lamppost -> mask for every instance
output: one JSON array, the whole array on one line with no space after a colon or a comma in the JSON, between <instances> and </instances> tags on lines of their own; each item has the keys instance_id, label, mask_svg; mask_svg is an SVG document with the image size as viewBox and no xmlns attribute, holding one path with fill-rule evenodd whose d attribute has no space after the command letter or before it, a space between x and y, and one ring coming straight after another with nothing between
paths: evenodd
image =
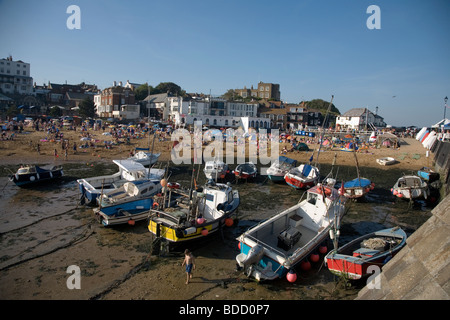
<instances>
[{"instance_id":1,"label":"lamppost","mask_svg":"<svg viewBox=\"0 0 450 320\"><path fill-rule=\"evenodd\" d=\"M446 114L447 104L448 99L447 95L444 99L445 104L444 105L444 122L446 118Z\"/></svg>"}]
</instances>

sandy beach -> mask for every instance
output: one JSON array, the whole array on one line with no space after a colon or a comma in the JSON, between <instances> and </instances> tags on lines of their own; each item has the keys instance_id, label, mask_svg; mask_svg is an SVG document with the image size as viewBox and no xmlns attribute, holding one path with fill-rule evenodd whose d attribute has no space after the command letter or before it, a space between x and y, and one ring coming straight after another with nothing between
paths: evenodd
<instances>
[{"instance_id":1,"label":"sandy beach","mask_svg":"<svg viewBox=\"0 0 450 320\"><path fill-rule=\"evenodd\" d=\"M114 228L104 228L95 221L91 208L78 206L78 191L75 180L102 163L109 163L111 159L127 158L134 147L147 147L149 139L145 137L129 141L130 145L121 144L110 149L99 147L74 151L70 147L66 160L60 142L40 141L46 138L46 132L26 131L9 140L0 142L0 163L11 171L22 163L79 165L69 173L73 177L61 185L56 183L39 190L20 189L7 181L5 169L1 181L2 213L0 220L1 249L0 254L0 299L87 299L124 300L137 299L160 300L229 300L352 299L357 295L357 288L344 288L342 284L334 280L330 273L319 266L308 274L303 275L297 283L291 284L281 278L276 285L263 285L250 281L235 268L235 257L238 252L236 237L245 227L232 227L224 231L223 237L218 236L214 241L192 248L197 260L197 268L191 283L186 286L184 269L181 265L184 256L178 251L163 257L151 256L150 251L150 235L144 222L131 227L127 225ZM400 149L387 148L371 149L357 154L360 168L370 167L388 171L393 168L407 173L432 164L431 158L426 158L426 151L419 142L412 138L402 139ZM330 164L337 152L337 165L354 166L355 160L351 153L330 150L321 153L319 161ZM79 266L81 273L81 290L68 289L67 282L70 275L66 269L72 265ZM155 152L162 152L160 161L168 161L172 142L155 140ZM64 138L69 140L69 147L75 142L80 145L81 132L64 131ZM384 167L376 163L375 159L387 156L400 160L397 164ZM306 152L294 152L286 155L302 162L307 161L311 154ZM100 147L108 137L98 131L91 133ZM386 221L397 222L394 217L389 217ZM40 155L35 149L40 143ZM56 148L59 157L53 156ZM290 203L298 201L296 196ZM429 217L423 213L423 220Z\"/></svg>"}]
</instances>

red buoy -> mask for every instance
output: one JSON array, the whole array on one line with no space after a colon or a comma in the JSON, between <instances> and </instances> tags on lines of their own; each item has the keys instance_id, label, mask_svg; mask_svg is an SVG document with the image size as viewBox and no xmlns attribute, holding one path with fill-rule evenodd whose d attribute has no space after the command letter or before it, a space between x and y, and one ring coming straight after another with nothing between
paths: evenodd
<instances>
[{"instance_id":1,"label":"red buoy","mask_svg":"<svg viewBox=\"0 0 450 320\"><path fill-rule=\"evenodd\" d=\"M135 225L135 221L131 219L129 221L128 219L128 224L132 226L133 226Z\"/></svg>"},{"instance_id":2,"label":"red buoy","mask_svg":"<svg viewBox=\"0 0 450 320\"><path fill-rule=\"evenodd\" d=\"M200 218L197 218L197 224L203 224L205 221L206 220L202 217L198 217Z\"/></svg>"},{"instance_id":3,"label":"red buoy","mask_svg":"<svg viewBox=\"0 0 450 320\"><path fill-rule=\"evenodd\" d=\"M206 229L202 229L201 234L204 236L208 235L208 230Z\"/></svg>"},{"instance_id":4,"label":"red buoy","mask_svg":"<svg viewBox=\"0 0 450 320\"><path fill-rule=\"evenodd\" d=\"M309 261L305 260L306 261L301 262L301 268L303 271L307 271L311 269L311 265Z\"/></svg>"},{"instance_id":5,"label":"red buoy","mask_svg":"<svg viewBox=\"0 0 450 320\"><path fill-rule=\"evenodd\" d=\"M225 225L229 227L230 227L232 226L234 222L233 223L233 219L229 218L228 217L225 221Z\"/></svg>"},{"instance_id":6,"label":"red buoy","mask_svg":"<svg viewBox=\"0 0 450 320\"><path fill-rule=\"evenodd\" d=\"M327 246L323 245L319 247L319 251L321 254L325 254L327 251Z\"/></svg>"},{"instance_id":7,"label":"red buoy","mask_svg":"<svg viewBox=\"0 0 450 320\"><path fill-rule=\"evenodd\" d=\"M287 274L286 276L287 280L291 283L295 282L297 279L297 274L292 270L290 270Z\"/></svg>"},{"instance_id":8,"label":"red buoy","mask_svg":"<svg viewBox=\"0 0 450 320\"><path fill-rule=\"evenodd\" d=\"M241 250L241 242L238 242L238 249Z\"/></svg>"},{"instance_id":9,"label":"red buoy","mask_svg":"<svg viewBox=\"0 0 450 320\"><path fill-rule=\"evenodd\" d=\"M310 260L313 262L318 262L320 257L319 258L319 254L315 253L313 253L312 255L311 253Z\"/></svg>"}]
</instances>

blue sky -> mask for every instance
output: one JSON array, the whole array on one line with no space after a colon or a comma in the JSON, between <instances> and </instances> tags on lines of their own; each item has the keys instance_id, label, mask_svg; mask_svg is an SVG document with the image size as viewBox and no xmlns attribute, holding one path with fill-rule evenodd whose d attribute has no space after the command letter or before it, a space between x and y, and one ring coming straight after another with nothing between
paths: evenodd
<instances>
[{"instance_id":1,"label":"blue sky","mask_svg":"<svg viewBox=\"0 0 450 320\"><path fill-rule=\"evenodd\" d=\"M31 64L31 75L36 83L95 83L101 88L110 87L114 81L156 84L168 81L176 83L188 92L223 94L229 89L257 86L258 81L280 83L281 99L291 103L318 98L328 100L334 95L334 104L342 113L354 107L367 107L374 112L377 105L379 113L387 123L395 126L406 125L429 126L441 120L444 114L444 97L450 95L450 1L444 0L326 0L265 1L230 0L114 1L110 0L84 1L44 0L36 1L0 0L0 57L4 58L10 55ZM65 12L69 5L79 5L81 12L81 30L69 30L65 24L70 15ZM370 15L366 11L371 4L380 7L381 30L369 30L365 24ZM445 116L450 117L450 108Z\"/></svg>"}]
</instances>

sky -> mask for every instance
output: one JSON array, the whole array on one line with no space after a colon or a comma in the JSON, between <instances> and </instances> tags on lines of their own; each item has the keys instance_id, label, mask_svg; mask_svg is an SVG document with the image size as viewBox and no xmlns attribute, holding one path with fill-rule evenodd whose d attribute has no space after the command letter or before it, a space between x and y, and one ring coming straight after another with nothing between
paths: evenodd
<instances>
[{"instance_id":1,"label":"sky","mask_svg":"<svg viewBox=\"0 0 450 320\"><path fill-rule=\"evenodd\" d=\"M129 1L99 0L82 1L50 0L29 1L15 0L0 0L0 58L12 57L30 64L31 75L38 86L48 82L77 84L83 82L97 85L101 89L112 86L113 82L148 83L154 87L161 82L173 82L188 92L221 95L229 89L256 87L259 81L280 84L281 99L289 104L320 98L329 102L333 94L333 104L343 113L353 108L367 108L383 117L387 124L395 126L429 126L443 119L445 107L444 98L450 95L450 0L280 0L276 1L258 0L163 0ZM79 6L80 29L69 29L66 21L73 22L73 12L66 9L71 5ZM378 22L380 29L368 29L368 25ZM377 5L379 14L367 8L372 5ZM450 108L446 108L446 117L450 119Z\"/></svg>"}]
</instances>

